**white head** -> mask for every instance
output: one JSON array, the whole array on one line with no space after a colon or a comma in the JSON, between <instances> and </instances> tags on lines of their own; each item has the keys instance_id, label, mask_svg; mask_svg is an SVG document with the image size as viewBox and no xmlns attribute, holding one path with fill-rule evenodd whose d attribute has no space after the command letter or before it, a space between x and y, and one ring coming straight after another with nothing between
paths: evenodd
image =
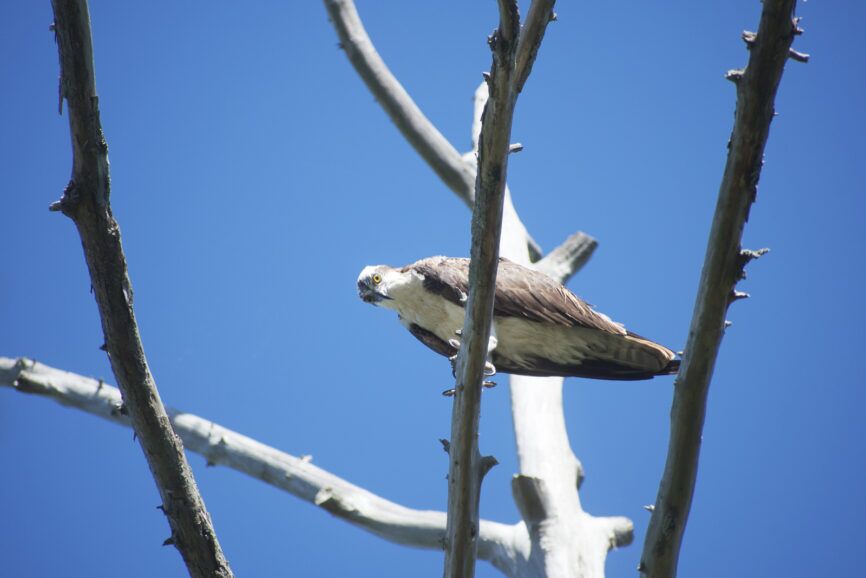
<instances>
[{"instance_id":1,"label":"white head","mask_svg":"<svg viewBox=\"0 0 866 578\"><path fill-rule=\"evenodd\" d=\"M411 273L401 271L386 265L365 266L357 280L359 296L364 302L379 306L395 309L396 305L393 301L399 297L399 290L411 280Z\"/></svg>"}]
</instances>

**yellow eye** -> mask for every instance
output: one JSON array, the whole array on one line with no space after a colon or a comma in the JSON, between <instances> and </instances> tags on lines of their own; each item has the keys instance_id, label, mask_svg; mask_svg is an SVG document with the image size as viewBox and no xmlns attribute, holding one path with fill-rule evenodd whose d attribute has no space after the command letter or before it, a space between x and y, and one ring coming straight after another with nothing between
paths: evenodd
<instances>
[{"instance_id":1,"label":"yellow eye","mask_svg":"<svg viewBox=\"0 0 866 578\"><path fill-rule=\"evenodd\" d=\"M381 284L382 279L381 275L377 274L375 274L372 276L372 280L375 285L378 285L380 282Z\"/></svg>"}]
</instances>

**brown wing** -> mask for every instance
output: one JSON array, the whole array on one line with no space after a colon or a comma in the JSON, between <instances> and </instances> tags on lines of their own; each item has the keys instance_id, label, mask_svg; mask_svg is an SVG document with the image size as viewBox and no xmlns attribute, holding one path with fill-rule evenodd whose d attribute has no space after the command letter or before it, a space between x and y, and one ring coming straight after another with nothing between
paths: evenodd
<instances>
[{"instance_id":1,"label":"brown wing","mask_svg":"<svg viewBox=\"0 0 866 578\"><path fill-rule=\"evenodd\" d=\"M529 320L566 326L577 326L595 329L619 335L626 335L625 329L605 316L596 312L585 302L548 276L501 257L497 274L494 312L496 316L519 317ZM430 257L407 266L403 270L413 269L424 276L424 288L462 307L468 291L469 260L464 258Z\"/></svg>"},{"instance_id":2,"label":"brown wing","mask_svg":"<svg viewBox=\"0 0 866 578\"><path fill-rule=\"evenodd\" d=\"M468 276L469 260L464 258L430 257L416 262L403 268L403 272L411 269L424 276L423 285L425 289L443 297L447 300L461 306L465 305L465 299L468 294Z\"/></svg>"},{"instance_id":3,"label":"brown wing","mask_svg":"<svg viewBox=\"0 0 866 578\"><path fill-rule=\"evenodd\" d=\"M605 316L596 312L585 302L560 284L544 274L502 258L498 269L495 308L495 314L500 316L521 317L533 321L551 323L564 326L577 326L595 329L624 336L626 332L622 325L613 322Z\"/></svg>"}]
</instances>

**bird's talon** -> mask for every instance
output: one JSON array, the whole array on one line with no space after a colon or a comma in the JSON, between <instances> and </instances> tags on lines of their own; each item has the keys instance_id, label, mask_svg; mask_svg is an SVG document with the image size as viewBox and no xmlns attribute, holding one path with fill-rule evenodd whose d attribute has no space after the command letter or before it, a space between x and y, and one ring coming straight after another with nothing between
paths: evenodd
<instances>
[{"instance_id":1,"label":"bird's talon","mask_svg":"<svg viewBox=\"0 0 866 578\"><path fill-rule=\"evenodd\" d=\"M489 338L488 343L488 354L494 350L497 346L498 344L498 340L496 336L492 334Z\"/></svg>"},{"instance_id":2,"label":"bird's talon","mask_svg":"<svg viewBox=\"0 0 866 578\"><path fill-rule=\"evenodd\" d=\"M462 336L462 330L461 328L457 328L454 333L459 336Z\"/></svg>"},{"instance_id":3,"label":"bird's talon","mask_svg":"<svg viewBox=\"0 0 866 578\"><path fill-rule=\"evenodd\" d=\"M455 339L449 339L448 343L452 348L457 349L459 350L461 346L461 342L459 340Z\"/></svg>"},{"instance_id":4,"label":"bird's talon","mask_svg":"<svg viewBox=\"0 0 866 578\"><path fill-rule=\"evenodd\" d=\"M497 383L493 381L483 381L481 385L485 388L491 388L496 387Z\"/></svg>"},{"instance_id":5,"label":"bird's talon","mask_svg":"<svg viewBox=\"0 0 866 578\"><path fill-rule=\"evenodd\" d=\"M442 390L442 395L446 397L452 397L456 394L456 390L454 388L450 388L443 391Z\"/></svg>"},{"instance_id":6,"label":"bird's talon","mask_svg":"<svg viewBox=\"0 0 866 578\"><path fill-rule=\"evenodd\" d=\"M485 362L484 371L484 376L489 377L495 375L497 372L495 366L491 363L489 362Z\"/></svg>"}]
</instances>

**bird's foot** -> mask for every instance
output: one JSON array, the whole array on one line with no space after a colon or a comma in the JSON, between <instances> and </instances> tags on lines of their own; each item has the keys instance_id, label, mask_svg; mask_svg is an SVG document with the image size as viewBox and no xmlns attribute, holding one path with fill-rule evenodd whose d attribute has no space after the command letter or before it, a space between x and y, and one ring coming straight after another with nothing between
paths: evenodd
<instances>
[{"instance_id":1,"label":"bird's foot","mask_svg":"<svg viewBox=\"0 0 866 578\"><path fill-rule=\"evenodd\" d=\"M495 367L490 361L486 361L485 364L483 374L486 377L490 377L498 373Z\"/></svg>"},{"instance_id":2,"label":"bird's foot","mask_svg":"<svg viewBox=\"0 0 866 578\"><path fill-rule=\"evenodd\" d=\"M497 346L498 345L498 341L497 337L493 334L491 334L488 341L488 345L487 350L488 356L490 355Z\"/></svg>"}]
</instances>

